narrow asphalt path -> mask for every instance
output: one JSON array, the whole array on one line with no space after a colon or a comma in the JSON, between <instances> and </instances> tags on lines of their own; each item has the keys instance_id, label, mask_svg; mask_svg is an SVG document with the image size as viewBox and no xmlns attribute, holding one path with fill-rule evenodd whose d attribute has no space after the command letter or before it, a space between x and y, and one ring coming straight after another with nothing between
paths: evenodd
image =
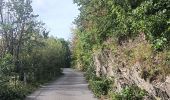
<instances>
[{"instance_id":1,"label":"narrow asphalt path","mask_svg":"<svg viewBox=\"0 0 170 100\"><path fill-rule=\"evenodd\" d=\"M91 91L88 89L88 85L82 73L80 72L74 71L74 70L69 68L65 68L63 71L64 75L55 81L51 83L47 84L43 86L39 89L26 98L26 100L97 100L93 95Z\"/></svg>"}]
</instances>

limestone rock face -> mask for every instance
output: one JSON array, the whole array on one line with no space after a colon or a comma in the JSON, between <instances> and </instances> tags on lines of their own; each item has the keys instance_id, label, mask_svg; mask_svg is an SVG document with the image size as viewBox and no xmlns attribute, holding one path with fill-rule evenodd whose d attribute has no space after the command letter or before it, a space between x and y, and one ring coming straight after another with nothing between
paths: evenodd
<instances>
[{"instance_id":1,"label":"limestone rock face","mask_svg":"<svg viewBox=\"0 0 170 100\"><path fill-rule=\"evenodd\" d=\"M101 77L99 76L103 76L112 77L113 75L113 66L111 65L113 65L111 53L110 53L106 51L101 51L103 52L95 53L93 56L94 64L96 68L96 76Z\"/></svg>"},{"instance_id":2,"label":"limestone rock face","mask_svg":"<svg viewBox=\"0 0 170 100\"><path fill-rule=\"evenodd\" d=\"M166 100L170 100L170 76L167 76L165 81L163 82L155 81L157 82L152 82L152 83L145 79L141 78L141 71L142 71L140 62L136 62L133 66L129 67L128 67L123 64L119 64L119 65L114 62L114 58L112 57L111 53L106 56L107 55L103 53L99 53L94 55L94 60L96 67L96 75L99 76L104 75L110 77L114 77L114 83L116 87L115 91L120 92L125 86L134 85L138 86L138 87L147 91L149 95L148 97L145 97L145 100L152 100L157 99Z\"/></svg>"},{"instance_id":3,"label":"limestone rock face","mask_svg":"<svg viewBox=\"0 0 170 100\"><path fill-rule=\"evenodd\" d=\"M140 73L140 65L141 64L137 63L131 68L119 67L119 71L115 70L114 78L115 77L116 77L115 80L116 83L115 83L117 87L117 92L120 92L123 88L123 87L127 85L131 85L135 84L136 85L142 89L146 90L149 94L149 97L146 98L146 100L150 100L150 98L156 98L154 99L159 98L162 100L169 100L170 98L170 76L167 76L166 81L164 82L156 82L150 83L149 81L145 81L145 80L141 78Z\"/></svg>"}]
</instances>

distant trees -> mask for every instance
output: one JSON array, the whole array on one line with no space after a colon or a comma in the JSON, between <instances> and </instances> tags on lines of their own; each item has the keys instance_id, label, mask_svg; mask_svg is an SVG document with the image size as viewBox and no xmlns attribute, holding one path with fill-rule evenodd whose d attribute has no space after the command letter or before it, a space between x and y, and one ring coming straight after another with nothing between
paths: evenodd
<instances>
[{"instance_id":1,"label":"distant trees","mask_svg":"<svg viewBox=\"0 0 170 100\"><path fill-rule=\"evenodd\" d=\"M48 80L51 78L54 78L59 75L60 75L62 70L61 68L68 67L70 67L69 62L71 61L67 58L69 58L69 55L66 55L69 53L69 49L65 49L69 46L62 43L68 43L65 41L60 39L50 38L49 38L44 41L44 46L35 48L31 54L30 59L32 61L28 67L29 69L31 65L32 67L32 71L30 71L30 73L35 72L34 78L36 78L35 81L41 80L39 81Z\"/></svg>"},{"instance_id":2,"label":"distant trees","mask_svg":"<svg viewBox=\"0 0 170 100\"><path fill-rule=\"evenodd\" d=\"M35 15L31 6L32 0L1 0L0 3L0 98L4 98L1 100L13 100L18 99L25 96L24 92L26 91L25 88L28 88L27 85L31 85L35 86L35 84L39 84L52 79L59 75L62 71L61 68L70 66L70 58L69 43L63 39L59 39L51 37L48 37L48 31L44 27L44 23L38 21L37 19L38 15ZM7 97L11 94L7 94L6 91L14 92L14 95L9 98ZM23 84L23 89L16 87ZM23 91L17 95L16 91ZM1 92L5 90L6 92Z\"/></svg>"}]
</instances>

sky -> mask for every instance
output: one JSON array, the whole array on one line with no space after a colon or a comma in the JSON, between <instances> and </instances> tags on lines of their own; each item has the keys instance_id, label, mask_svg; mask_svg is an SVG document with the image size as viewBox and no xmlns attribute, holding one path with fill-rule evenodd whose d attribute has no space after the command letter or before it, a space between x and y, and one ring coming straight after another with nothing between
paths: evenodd
<instances>
[{"instance_id":1,"label":"sky","mask_svg":"<svg viewBox=\"0 0 170 100\"><path fill-rule=\"evenodd\" d=\"M50 31L49 35L52 36L60 38L64 38L66 40L71 39L71 27L72 29L74 25L73 24L74 19L78 16L79 13L78 8L76 4L73 4L73 0L31 0L33 1L32 5L33 7L34 13L39 15L38 19L46 24L45 27Z\"/></svg>"}]
</instances>

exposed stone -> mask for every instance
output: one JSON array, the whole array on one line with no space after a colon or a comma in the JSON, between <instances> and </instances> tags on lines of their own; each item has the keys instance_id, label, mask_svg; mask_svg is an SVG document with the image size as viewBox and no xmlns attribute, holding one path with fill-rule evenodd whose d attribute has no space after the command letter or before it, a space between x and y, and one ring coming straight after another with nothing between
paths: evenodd
<instances>
[{"instance_id":1,"label":"exposed stone","mask_svg":"<svg viewBox=\"0 0 170 100\"><path fill-rule=\"evenodd\" d=\"M155 82L150 83L150 82L141 77L140 72L142 71L140 62L136 62L133 67L128 68L130 67L125 67L125 64L121 64L123 66L115 67L114 65L115 63L113 59L111 54L108 55L110 56L105 56L103 53L99 53L94 56L94 59L96 67L96 75L99 76L102 74L107 76L109 77L114 76L114 83L116 87L116 91L119 92L125 87L128 85L132 85L134 84L138 86L138 87L147 91L149 95L149 96L144 97L145 99L143 100L152 100L160 98L160 100L169 100L170 98L170 78L168 75L166 78L165 82ZM120 64L120 62L118 63ZM116 66L118 66L117 64Z\"/></svg>"},{"instance_id":2,"label":"exposed stone","mask_svg":"<svg viewBox=\"0 0 170 100\"><path fill-rule=\"evenodd\" d=\"M98 53L95 53L93 58L94 62L94 64L96 67L96 76L98 76L98 77L102 75L105 76L112 77L113 75L113 65L112 67L113 64L111 56L111 54L106 54L109 52L104 51L106 52L102 51Z\"/></svg>"}]
</instances>

